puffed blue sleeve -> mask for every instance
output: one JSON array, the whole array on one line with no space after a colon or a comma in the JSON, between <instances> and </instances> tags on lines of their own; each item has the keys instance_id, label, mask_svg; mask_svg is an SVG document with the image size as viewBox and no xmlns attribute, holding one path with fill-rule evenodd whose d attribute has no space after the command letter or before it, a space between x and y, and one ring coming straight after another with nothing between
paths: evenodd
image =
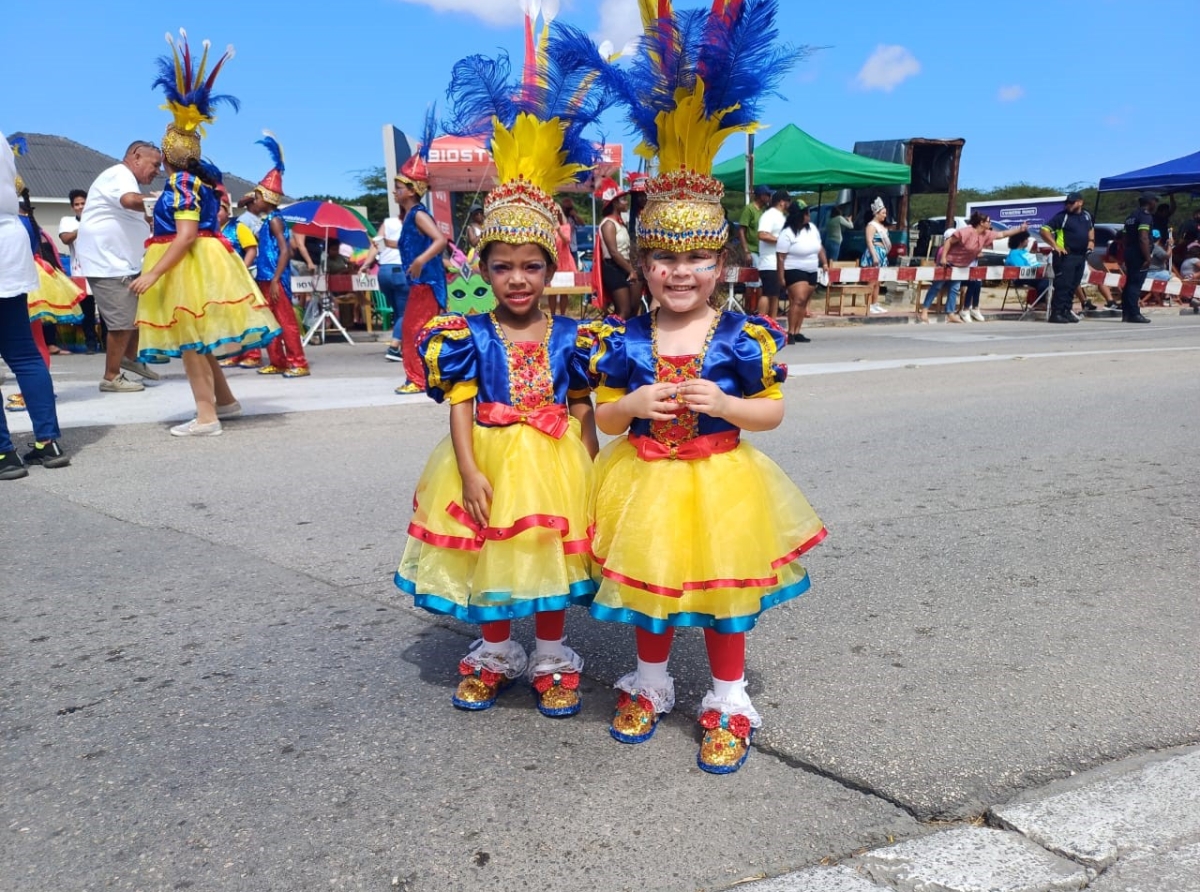
<instances>
[{"instance_id":1,"label":"puffed blue sleeve","mask_svg":"<svg viewBox=\"0 0 1200 892\"><path fill-rule=\"evenodd\" d=\"M611 316L593 325L595 343L591 350L589 372L594 385L598 404L614 402L624 396L628 389L629 375L625 342L625 323L619 317Z\"/></svg>"},{"instance_id":2,"label":"puffed blue sleeve","mask_svg":"<svg viewBox=\"0 0 1200 892\"><path fill-rule=\"evenodd\" d=\"M200 199L199 192L201 185L195 176L184 171L180 171L170 177L166 185L166 190L170 195L170 207L172 214L176 220L191 220L200 221Z\"/></svg>"},{"instance_id":3,"label":"puffed blue sleeve","mask_svg":"<svg viewBox=\"0 0 1200 892\"><path fill-rule=\"evenodd\" d=\"M589 397L594 384L590 368L591 355L597 339L595 328L596 323L580 323L577 329L575 347L572 353L568 373L568 398L577 398Z\"/></svg>"},{"instance_id":4,"label":"puffed blue sleeve","mask_svg":"<svg viewBox=\"0 0 1200 892\"><path fill-rule=\"evenodd\" d=\"M454 404L474 398L478 392L478 367L477 352L465 317L458 314L437 315L424 326L418 339L418 351L427 373L427 394L439 404L447 399Z\"/></svg>"},{"instance_id":5,"label":"puffed blue sleeve","mask_svg":"<svg viewBox=\"0 0 1200 892\"><path fill-rule=\"evenodd\" d=\"M750 398L783 399L780 385L787 377L787 366L775 361L777 352L786 343L786 336L774 321L762 316L748 316L734 343L738 363L737 372L744 396Z\"/></svg>"}]
</instances>

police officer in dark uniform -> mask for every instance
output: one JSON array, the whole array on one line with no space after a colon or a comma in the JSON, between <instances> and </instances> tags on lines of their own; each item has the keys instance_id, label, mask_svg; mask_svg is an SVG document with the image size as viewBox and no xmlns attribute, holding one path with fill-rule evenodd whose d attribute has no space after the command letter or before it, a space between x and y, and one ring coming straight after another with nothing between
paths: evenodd
<instances>
[{"instance_id":1,"label":"police officer in dark uniform","mask_svg":"<svg viewBox=\"0 0 1200 892\"><path fill-rule=\"evenodd\" d=\"M1040 229L1041 238L1054 250L1053 266L1055 273L1049 319L1051 323L1077 323L1080 319L1072 311L1075 293L1081 283L1088 253L1096 246L1092 216L1083 208L1083 196L1075 191L1066 196L1065 209L1057 214Z\"/></svg>"},{"instance_id":2,"label":"police officer in dark uniform","mask_svg":"<svg viewBox=\"0 0 1200 892\"><path fill-rule=\"evenodd\" d=\"M1140 297L1151 259L1153 247L1152 233L1154 221L1153 215L1159 200L1157 194L1146 192L1139 195L1138 208L1125 222L1125 265L1126 283L1122 291L1122 311L1123 321L1129 323L1148 323L1152 321L1142 314L1140 308Z\"/></svg>"}]
</instances>

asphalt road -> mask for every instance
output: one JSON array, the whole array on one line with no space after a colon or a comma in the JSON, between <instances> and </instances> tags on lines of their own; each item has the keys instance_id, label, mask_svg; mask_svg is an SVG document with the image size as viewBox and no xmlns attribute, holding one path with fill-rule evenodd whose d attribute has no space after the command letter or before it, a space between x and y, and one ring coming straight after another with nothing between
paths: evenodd
<instances>
[{"instance_id":1,"label":"asphalt road","mask_svg":"<svg viewBox=\"0 0 1200 892\"><path fill-rule=\"evenodd\" d=\"M649 744L622 747L606 735L614 679L632 667L632 634L572 614L570 643L587 658L583 714L558 723L538 716L527 693L513 689L490 713L464 714L448 706L457 664L474 630L415 611L390 586L420 465L447 428L444 407L390 394L399 367L382 362L383 344L312 347L314 378L290 382L235 373L233 384L249 413L212 441L169 438L166 422L185 417L190 399L178 362L146 394L100 395L98 357L56 358L54 372L72 465L0 486L0 534L7 546L0 588L0 813L0 889L228 890L721 889L750 876L775 875L974 817L1034 786L1129 755L1198 741L1200 477L1195 460L1200 418L1200 318L1160 312L1149 327L1095 319L1071 327L1009 322L967 326L878 325L811 330L812 344L789 347L788 416L780 430L752 437L799 482L831 531L808 559L813 591L766 615L750 638L750 692L766 721L746 768L723 779L696 770L694 713L708 682L700 635L681 634L672 662L680 704Z\"/></svg>"}]
</instances>

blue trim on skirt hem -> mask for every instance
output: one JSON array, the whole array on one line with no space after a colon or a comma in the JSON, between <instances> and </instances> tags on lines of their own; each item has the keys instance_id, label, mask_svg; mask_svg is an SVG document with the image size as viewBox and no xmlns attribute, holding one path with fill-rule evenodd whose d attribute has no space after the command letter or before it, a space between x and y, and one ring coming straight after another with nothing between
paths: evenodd
<instances>
[{"instance_id":1,"label":"blue trim on skirt hem","mask_svg":"<svg viewBox=\"0 0 1200 892\"><path fill-rule=\"evenodd\" d=\"M413 597L415 605L429 612L453 617L467 623L478 624L528 617L538 613L560 610L573 606L588 606L594 597L595 587L591 580L584 580L571 584L568 594L538 598L517 600L503 606L487 607L474 605L466 607L450 600L431 593L418 593L414 582L396 573L393 581L399 590ZM503 597L512 597L512 593L488 593Z\"/></svg>"},{"instance_id":2,"label":"blue trim on skirt hem","mask_svg":"<svg viewBox=\"0 0 1200 892\"><path fill-rule=\"evenodd\" d=\"M666 619L654 618L628 608L615 608L595 603L590 604L589 611L592 617L601 621L622 623L635 626L659 635L672 628L683 627L711 628L719 633L730 634L750 631L755 625L758 618L765 610L802 595L811 588L811 581L807 573L803 578L785 587L768 593L760 599L760 609L756 614L719 619L709 614L694 612L673 613Z\"/></svg>"},{"instance_id":3,"label":"blue trim on skirt hem","mask_svg":"<svg viewBox=\"0 0 1200 892\"><path fill-rule=\"evenodd\" d=\"M180 358L185 350L193 350L202 355L210 354L218 348L227 344L242 341L246 336L255 334L264 335L257 342L243 345L239 353L263 348L271 341L282 334L281 328L269 329L264 326L246 330L242 335L221 339L211 344L191 344L169 349L151 349L139 350L138 356L139 362L158 356Z\"/></svg>"}]
</instances>

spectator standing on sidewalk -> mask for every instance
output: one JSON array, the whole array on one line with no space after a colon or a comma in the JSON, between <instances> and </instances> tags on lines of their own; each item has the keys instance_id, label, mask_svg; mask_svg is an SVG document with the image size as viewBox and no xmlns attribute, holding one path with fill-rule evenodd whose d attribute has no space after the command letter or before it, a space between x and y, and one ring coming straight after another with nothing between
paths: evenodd
<instances>
[{"instance_id":1,"label":"spectator standing on sidewalk","mask_svg":"<svg viewBox=\"0 0 1200 892\"><path fill-rule=\"evenodd\" d=\"M760 184L754 188L753 200L744 207L739 218L738 237L745 255L753 265L758 266L759 239L758 227L762 214L769 205L772 193L772 189L768 185Z\"/></svg>"},{"instance_id":2,"label":"spectator standing on sidewalk","mask_svg":"<svg viewBox=\"0 0 1200 892\"><path fill-rule=\"evenodd\" d=\"M865 242L866 246L859 263L860 267L886 267L891 249L891 243L886 224L888 212L886 205L878 195L871 204L872 219L867 223L865 230ZM879 287L877 282L869 298L868 313L874 315L888 312L878 303Z\"/></svg>"},{"instance_id":3,"label":"spectator standing on sidewalk","mask_svg":"<svg viewBox=\"0 0 1200 892\"><path fill-rule=\"evenodd\" d=\"M758 267L762 288L757 309L758 314L773 319L778 317L781 280L777 269L776 248L777 242L786 222L786 212L792 201L791 196L786 190L780 189L771 194L769 207L761 213L758 225Z\"/></svg>"},{"instance_id":4,"label":"spectator standing on sidewalk","mask_svg":"<svg viewBox=\"0 0 1200 892\"><path fill-rule=\"evenodd\" d=\"M1075 294L1081 282L1087 262L1087 255L1095 246L1094 224L1090 213L1083 209L1083 196L1076 191L1067 195L1064 209L1049 220L1040 230L1041 239L1053 250L1054 285L1051 298L1049 323L1078 323L1079 317L1072 312Z\"/></svg>"},{"instance_id":5,"label":"spectator standing on sidewalk","mask_svg":"<svg viewBox=\"0 0 1200 892\"><path fill-rule=\"evenodd\" d=\"M968 225L951 233L940 250L941 259L939 265L952 268L966 268L975 263L983 250L999 239L1006 239L1021 232L1028 232L1028 226L1024 223L1017 227L999 232L993 231L990 217L976 210L968 220ZM962 284L962 280L950 280L946 308L947 323L959 323L964 321L956 311L958 293ZM928 323L928 309L936 292L932 287L920 312L920 320Z\"/></svg>"},{"instance_id":6,"label":"spectator standing on sidewalk","mask_svg":"<svg viewBox=\"0 0 1200 892\"><path fill-rule=\"evenodd\" d=\"M376 236L379 267L378 275L379 289L388 301L393 311L393 325L391 342L385 353L385 360L393 362L403 362L402 325L409 294L409 283L405 273L399 248L402 224L398 217L390 216L383 220Z\"/></svg>"},{"instance_id":7,"label":"spectator standing on sidewalk","mask_svg":"<svg viewBox=\"0 0 1200 892\"><path fill-rule=\"evenodd\" d=\"M1143 285L1148 274L1153 251L1153 215L1159 200L1155 193L1144 192L1139 197L1137 210L1125 220L1125 263L1126 283L1122 291L1122 319L1128 323L1150 323L1149 319L1141 313L1140 300Z\"/></svg>"},{"instance_id":8,"label":"spectator standing on sidewalk","mask_svg":"<svg viewBox=\"0 0 1200 892\"><path fill-rule=\"evenodd\" d=\"M68 193L73 214L61 218L58 231L59 237L68 250L72 278L87 278L75 246L81 218L86 202L87 192L81 189L73 189ZM83 317L82 326L86 353L90 355L96 353L99 345L97 334L97 322L95 300L88 285L86 295L80 306Z\"/></svg>"},{"instance_id":9,"label":"spectator standing on sidewalk","mask_svg":"<svg viewBox=\"0 0 1200 892\"><path fill-rule=\"evenodd\" d=\"M138 345L136 320L138 299L129 286L141 271L145 242L151 233L143 195L139 186L149 185L160 172L162 157L157 145L144 141L135 141L129 145L121 162L103 171L92 184L87 194L73 251L83 267L98 310L106 328L105 369L99 388L101 392L122 393L143 391L143 383L125 378L124 370L155 381L158 375L136 360Z\"/></svg>"},{"instance_id":10,"label":"spectator standing on sidewalk","mask_svg":"<svg viewBox=\"0 0 1200 892\"><path fill-rule=\"evenodd\" d=\"M832 209L825 226L823 245L829 263L834 263L839 259L845 232L853 229L853 221L845 215L846 205L837 205Z\"/></svg>"},{"instance_id":11,"label":"spectator standing on sidewalk","mask_svg":"<svg viewBox=\"0 0 1200 892\"><path fill-rule=\"evenodd\" d=\"M4 413L0 411L0 480L17 479L28 475L25 464L39 463L48 468L58 468L70 463L57 441L60 435L51 380L48 368L38 350L29 323L27 294L39 286L33 254L37 247L20 221L16 193L16 170L12 154L6 150L0 153L0 356L11 368L23 393L34 430L35 442L22 461L12 443ZM0 132L0 144L7 145L7 138Z\"/></svg>"}]
</instances>

